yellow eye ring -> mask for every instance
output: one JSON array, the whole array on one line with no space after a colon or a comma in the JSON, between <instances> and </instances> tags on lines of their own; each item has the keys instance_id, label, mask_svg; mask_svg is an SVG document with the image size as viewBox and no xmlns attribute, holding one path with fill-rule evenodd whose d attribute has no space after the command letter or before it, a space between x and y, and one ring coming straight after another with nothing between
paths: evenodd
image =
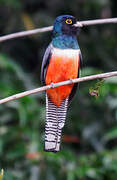
<instances>
[{"instance_id":1,"label":"yellow eye ring","mask_svg":"<svg viewBox=\"0 0 117 180\"><path fill-rule=\"evenodd\" d=\"M71 19L67 19L66 22L68 24L72 24L72 20Z\"/></svg>"}]
</instances>

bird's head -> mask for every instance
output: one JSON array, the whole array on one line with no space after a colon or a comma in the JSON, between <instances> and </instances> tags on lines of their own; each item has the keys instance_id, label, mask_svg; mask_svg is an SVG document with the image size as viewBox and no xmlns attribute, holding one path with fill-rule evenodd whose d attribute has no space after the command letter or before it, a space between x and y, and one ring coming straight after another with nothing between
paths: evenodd
<instances>
[{"instance_id":1,"label":"bird's head","mask_svg":"<svg viewBox=\"0 0 117 180\"><path fill-rule=\"evenodd\" d=\"M77 20L74 16L68 15L62 15L60 16L59 16L55 19L53 31L53 35L54 37L65 34L65 35L76 36L80 29L80 25L78 26Z\"/></svg>"}]
</instances>

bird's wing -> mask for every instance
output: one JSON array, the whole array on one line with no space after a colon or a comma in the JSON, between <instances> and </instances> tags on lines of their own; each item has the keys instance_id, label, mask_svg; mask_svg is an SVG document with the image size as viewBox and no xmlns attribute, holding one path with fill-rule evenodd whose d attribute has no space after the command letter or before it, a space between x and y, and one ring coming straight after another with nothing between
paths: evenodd
<instances>
[{"instance_id":1,"label":"bird's wing","mask_svg":"<svg viewBox=\"0 0 117 180\"><path fill-rule=\"evenodd\" d=\"M75 83L71 92L69 96L68 105L70 104L73 98L76 93L76 91L78 87L78 83ZM80 69L82 66L82 56L81 51L77 53L80 53L78 54L79 56L79 61L80 59L78 70L78 74L77 78L81 77L80 76Z\"/></svg>"},{"instance_id":2,"label":"bird's wing","mask_svg":"<svg viewBox=\"0 0 117 180\"><path fill-rule=\"evenodd\" d=\"M46 72L49 64L50 58L51 60L52 51L53 47L51 43L50 44L46 50L43 58L41 69L41 81L45 86L45 82Z\"/></svg>"},{"instance_id":3,"label":"bird's wing","mask_svg":"<svg viewBox=\"0 0 117 180\"><path fill-rule=\"evenodd\" d=\"M79 52L80 62L80 68L82 68L83 64L83 60L81 51Z\"/></svg>"}]
</instances>

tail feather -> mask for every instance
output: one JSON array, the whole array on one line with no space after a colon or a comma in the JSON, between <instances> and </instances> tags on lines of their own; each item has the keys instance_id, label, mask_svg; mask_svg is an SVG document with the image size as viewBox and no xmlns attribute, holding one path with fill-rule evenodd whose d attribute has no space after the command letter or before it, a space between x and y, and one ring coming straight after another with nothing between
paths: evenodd
<instances>
[{"instance_id":1,"label":"tail feather","mask_svg":"<svg viewBox=\"0 0 117 180\"><path fill-rule=\"evenodd\" d=\"M64 127L66 116L68 102L68 98L64 100L63 100L62 104L58 107L50 101L50 100L47 95L46 93L46 116L45 133L45 151L54 152L58 152L60 150L60 146L61 138L62 128Z\"/></svg>"}]
</instances>

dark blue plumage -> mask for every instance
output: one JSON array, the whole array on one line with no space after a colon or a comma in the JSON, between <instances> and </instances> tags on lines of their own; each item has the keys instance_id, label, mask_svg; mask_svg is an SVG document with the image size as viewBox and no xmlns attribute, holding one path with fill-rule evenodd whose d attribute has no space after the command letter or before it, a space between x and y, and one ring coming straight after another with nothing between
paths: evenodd
<instances>
[{"instance_id":1,"label":"dark blue plumage","mask_svg":"<svg viewBox=\"0 0 117 180\"><path fill-rule=\"evenodd\" d=\"M61 36L54 37L52 41L53 46L57 48L66 49L70 48L75 49L79 49L79 47L76 37L65 35L59 35Z\"/></svg>"}]
</instances>

